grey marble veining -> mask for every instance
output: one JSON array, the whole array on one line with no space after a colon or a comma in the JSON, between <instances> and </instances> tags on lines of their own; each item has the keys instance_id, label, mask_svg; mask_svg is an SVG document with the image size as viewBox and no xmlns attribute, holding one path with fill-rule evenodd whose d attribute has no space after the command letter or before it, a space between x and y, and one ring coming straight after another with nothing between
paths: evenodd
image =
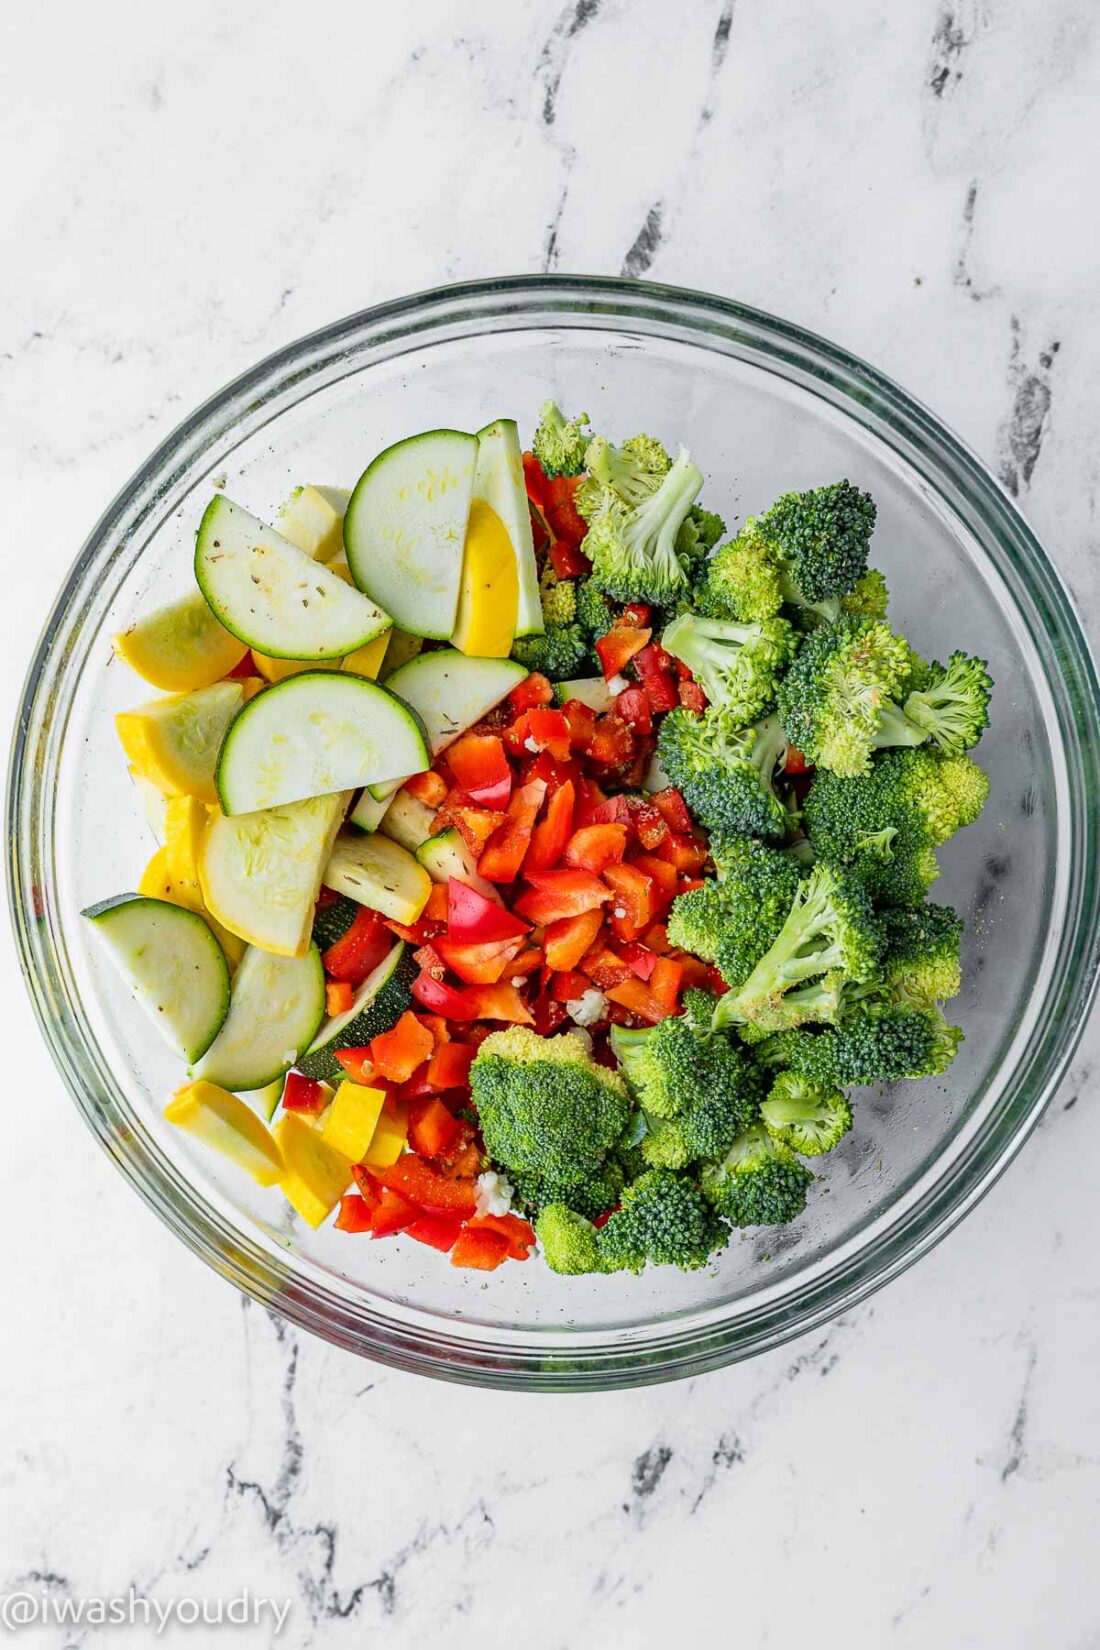
<instances>
[{"instance_id":1,"label":"grey marble veining","mask_svg":"<svg viewBox=\"0 0 1100 1650\"><path fill-rule=\"evenodd\" d=\"M390 8L201 0L173 11L111 0L98 8L24 7L9 22L3 124L9 176L9 255L0 274L0 409L8 610L20 618L0 665L9 717L35 628L90 522L138 462L190 407L259 355L352 308L444 281L515 270L622 272L736 295L834 337L914 390L980 451L1029 515L1073 591L1094 639L1100 631L1099 220L1096 201L1100 18L1091 0L851 0L826 8L801 0L528 0ZM608 1397L528 1398L432 1386L343 1356L240 1300L149 1217L83 1132L40 1043L5 940L2 961L9 1052L3 1185L5 1356L0 1365L0 1593L24 1585L63 1599L123 1593L224 1598L245 1586L292 1604L279 1644L571 1647L699 1641L781 1647L1100 1647L1095 1521L1100 1482L1100 1286L1095 1259L1096 1033L1091 1033L1024 1155L956 1234L892 1287L823 1331L767 1357L695 1382ZM54 1631L27 1642L143 1644L151 1636Z\"/></svg>"}]
</instances>

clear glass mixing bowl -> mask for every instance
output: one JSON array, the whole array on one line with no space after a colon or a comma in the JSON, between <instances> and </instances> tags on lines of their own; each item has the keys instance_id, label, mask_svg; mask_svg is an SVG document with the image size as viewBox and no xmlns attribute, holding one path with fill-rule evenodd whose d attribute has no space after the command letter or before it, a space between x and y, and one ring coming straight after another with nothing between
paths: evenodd
<instances>
[{"instance_id":1,"label":"clear glass mixing bowl","mask_svg":"<svg viewBox=\"0 0 1100 1650\"><path fill-rule=\"evenodd\" d=\"M613 279L511 278L448 288L359 313L268 358L197 410L149 459L94 529L53 609L29 675L11 763L8 825L12 905L30 992L57 1065L87 1123L131 1183L179 1236L238 1288L335 1343L404 1368L467 1382L549 1389L607 1388L686 1375L750 1355L836 1315L924 1254L974 1205L1027 1137L1066 1066L1091 1000L1098 959L1096 824L1100 751L1095 670L1062 585L1022 518L984 468L932 416L874 370L793 326L716 297ZM946 848L937 892L968 917L965 987L953 1010L967 1038L946 1079L863 1094L852 1134L822 1165L806 1216L789 1229L748 1234L705 1271L559 1280L536 1260L483 1278L406 1239L379 1243L291 1222L279 1193L264 1192L162 1122L161 1107L180 1072L89 952L78 914L83 905L133 885L153 846L114 737L113 713L145 697L141 684L110 656L109 633L189 586L193 527L215 484L263 517L301 480L350 484L377 450L408 432L445 425L475 429L503 413L530 427L549 394L616 434L643 428L690 445L707 478L704 498L733 524L780 492L847 476L873 493L879 509L873 557L887 572L896 619L922 652L962 645L988 658L998 687L981 752L993 786L983 819Z\"/></svg>"}]
</instances>

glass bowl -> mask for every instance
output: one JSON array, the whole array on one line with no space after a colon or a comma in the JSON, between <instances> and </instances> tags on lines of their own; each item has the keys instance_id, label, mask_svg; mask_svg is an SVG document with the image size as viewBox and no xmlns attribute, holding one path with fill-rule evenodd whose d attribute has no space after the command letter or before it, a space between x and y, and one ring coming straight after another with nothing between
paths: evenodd
<instances>
[{"instance_id":1,"label":"glass bowl","mask_svg":"<svg viewBox=\"0 0 1100 1650\"><path fill-rule=\"evenodd\" d=\"M1060 581L1022 518L988 473L937 420L874 370L799 328L716 297L614 279L539 277L453 286L357 314L272 355L200 408L152 456L95 527L54 607L30 671L12 754L8 825L14 918L31 995L58 1068L96 1138L164 1222L237 1288L336 1344L404 1368L464 1382L546 1389L613 1387L693 1374L764 1350L845 1310L923 1255L972 1207L1024 1142L1065 1069L1090 1003L1097 971L1098 686L1084 639ZM890 582L893 616L921 651L941 655L957 645L987 657L998 688L980 754L993 786L983 818L944 849L937 894L967 917L965 989L952 1010L967 1038L946 1079L862 1093L852 1134L822 1163L806 1215L789 1229L752 1231L701 1273L559 1279L536 1260L483 1278L406 1239L380 1243L292 1222L278 1192L264 1192L164 1123L160 1110L181 1072L88 949L79 910L133 884L154 846L114 737L112 714L148 695L111 653L108 637L142 610L189 587L193 527L215 485L263 517L300 481L351 484L377 450L408 432L445 425L474 429L505 413L529 429L549 394L620 436L641 428L689 445L708 479L703 498L732 524L781 493L847 476L875 495L879 513L873 555Z\"/></svg>"}]
</instances>

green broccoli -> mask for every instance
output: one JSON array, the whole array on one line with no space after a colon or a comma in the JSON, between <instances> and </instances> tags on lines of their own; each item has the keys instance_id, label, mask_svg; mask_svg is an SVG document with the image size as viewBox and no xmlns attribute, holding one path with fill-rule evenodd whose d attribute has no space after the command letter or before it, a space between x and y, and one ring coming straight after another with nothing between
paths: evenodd
<instances>
[{"instance_id":1,"label":"green broccoli","mask_svg":"<svg viewBox=\"0 0 1100 1650\"><path fill-rule=\"evenodd\" d=\"M791 827L791 817L772 786L775 774L785 755L787 741L777 717L771 715L747 729L726 709L711 705L701 716L682 708L673 709L662 719L658 739L658 757L671 783L679 788L693 814L708 830L733 835L783 838Z\"/></svg>"},{"instance_id":2,"label":"green broccoli","mask_svg":"<svg viewBox=\"0 0 1100 1650\"><path fill-rule=\"evenodd\" d=\"M744 723L756 721L775 701L780 675L792 658L799 638L787 621L776 617L753 625L706 618L691 612L682 612L666 629L661 640L665 650L687 665L711 701Z\"/></svg>"},{"instance_id":3,"label":"green broccoli","mask_svg":"<svg viewBox=\"0 0 1100 1650\"><path fill-rule=\"evenodd\" d=\"M887 747L917 746L931 739L939 748L955 755L976 742L987 723L990 680L984 662L959 653L952 655L947 667L927 666L927 686L909 693L902 706L893 697L912 679L914 657L907 643L880 620L844 617L808 635L778 691L780 716L791 741L815 766L849 778L869 772L873 752Z\"/></svg>"},{"instance_id":4,"label":"green broccoli","mask_svg":"<svg viewBox=\"0 0 1100 1650\"><path fill-rule=\"evenodd\" d=\"M481 1045L470 1071L471 1093L477 1107L486 1150L491 1158L504 1167L515 1184L540 1185L547 1201L566 1201L572 1205L588 1183L601 1183L609 1154L622 1135L631 1112L631 1101L622 1077L592 1060L584 1040L573 1032L545 1039L526 1027L514 1026L490 1034Z\"/></svg>"},{"instance_id":5,"label":"green broccoli","mask_svg":"<svg viewBox=\"0 0 1100 1650\"><path fill-rule=\"evenodd\" d=\"M632 1174L625 1170L620 1144L599 1169L580 1183L551 1174L542 1175L512 1171L510 1175L518 1204L535 1212L550 1203L567 1202L580 1214L590 1219L604 1213L618 1202L623 1186L645 1166L640 1154Z\"/></svg>"},{"instance_id":6,"label":"green broccoli","mask_svg":"<svg viewBox=\"0 0 1100 1650\"><path fill-rule=\"evenodd\" d=\"M647 1262L658 1265L673 1265L685 1270L698 1269L728 1241L728 1230L690 1180L665 1169L654 1169L644 1174L624 1191L621 1204L597 1234L598 1251L604 1268L609 1271L628 1270L639 1273Z\"/></svg>"},{"instance_id":7,"label":"green broccoli","mask_svg":"<svg viewBox=\"0 0 1100 1650\"><path fill-rule=\"evenodd\" d=\"M581 548L593 563L592 577L597 589L624 602L650 602L659 605L675 598L678 591L687 587L687 578L674 551L677 534L702 484L702 475L683 448L657 490L631 508L616 500L607 503L590 525Z\"/></svg>"},{"instance_id":8,"label":"green broccoli","mask_svg":"<svg viewBox=\"0 0 1100 1650\"><path fill-rule=\"evenodd\" d=\"M848 778L818 770L803 804L802 822L815 854L849 865L858 875L874 900L890 907L918 906L939 873L934 848L978 817L988 791L988 777L969 757L939 757L932 749L886 751L875 759L868 773Z\"/></svg>"},{"instance_id":9,"label":"green broccoli","mask_svg":"<svg viewBox=\"0 0 1100 1650\"><path fill-rule=\"evenodd\" d=\"M631 508L637 506L657 490L671 467L671 459L662 444L654 438L640 435L628 439L621 447L616 447L601 435L589 442L584 462L589 475L578 488L575 501L579 513L590 523L610 506L619 503Z\"/></svg>"},{"instance_id":10,"label":"green broccoli","mask_svg":"<svg viewBox=\"0 0 1100 1650\"><path fill-rule=\"evenodd\" d=\"M816 1156L831 1150L852 1126L852 1113L846 1097L841 1089L818 1082L792 1071L780 1071L761 1107L761 1118L772 1139L804 1156Z\"/></svg>"},{"instance_id":11,"label":"green broccoli","mask_svg":"<svg viewBox=\"0 0 1100 1650\"><path fill-rule=\"evenodd\" d=\"M718 1212L737 1227L785 1224L799 1215L805 1207L807 1192L814 1176L788 1147L772 1139L765 1127L757 1123L739 1135L723 1161L704 1170L701 1181L702 1194Z\"/></svg>"},{"instance_id":12,"label":"green broccoli","mask_svg":"<svg viewBox=\"0 0 1100 1650\"><path fill-rule=\"evenodd\" d=\"M840 599L840 612L849 616L880 620L885 619L888 607L889 596L886 580L880 570L869 567L851 590Z\"/></svg>"},{"instance_id":13,"label":"green broccoli","mask_svg":"<svg viewBox=\"0 0 1100 1650\"><path fill-rule=\"evenodd\" d=\"M692 506L679 531L676 542L677 555L689 577L695 577L709 553L726 531L725 521L717 514L697 504Z\"/></svg>"},{"instance_id":14,"label":"green broccoli","mask_svg":"<svg viewBox=\"0 0 1100 1650\"><path fill-rule=\"evenodd\" d=\"M802 881L799 865L789 856L748 838L731 838L724 848L720 879L676 897L666 918L670 942L718 965L724 979L734 988L742 984L781 932Z\"/></svg>"},{"instance_id":15,"label":"green broccoli","mask_svg":"<svg viewBox=\"0 0 1100 1650\"><path fill-rule=\"evenodd\" d=\"M763 516L747 519L738 536L713 557L699 586L700 609L712 615L749 622L774 616L785 602L830 621L840 615L842 599L854 589L865 572L876 509L870 497L844 481L810 491L783 495Z\"/></svg>"},{"instance_id":16,"label":"green broccoli","mask_svg":"<svg viewBox=\"0 0 1100 1650\"><path fill-rule=\"evenodd\" d=\"M884 945L881 925L859 880L839 867L819 860L799 884L780 932L743 982L720 999L714 1015L717 1029L748 1023L765 1033L818 1015L820 991L814 987L811 1004L787 996L795 987L808 987L818 976L835 974L859 982L871 978ZM755 930L757 914L738 910L734 923ZM717 960L722 969L725 943L719 945Z\"/></svg>"},{"instance_id":17,"label":"green broccoli","mask_svg":"<svg viewBox=\"0 0 1100 1650\"><path fill-rule=\"evenodd\" d=\"M559 579L551 563L547 562L540 580L540 600L544 623L565 624L574 622L577 617L577 595L574 581L567 579Z\"/></svg>"},{"instance_id":18,"label":"green broccoli","mask_svg":"<svg viewBox=\"0 0 1100 1650\"><path fill-rule=\"evenodd\" d=\"M836 1024L815 1030L802 1028L783 1031L755 1046L753 1055L766 1066L784 1068L827 1086L845 1087L940 1075L949 1067L963 1038L960 1030L949 1025L937 1008L919 1010L902 1005L863 1008L839 1019Z\"/></svg>"},{"instance_id":19,"label":"green broccoli","mask_svg":"<svg viewBox=\"0 0 1100 1650\"><path fill-rule=\"evenodd\" d=\"M587 413L581 413L568 421L552 399L545 402L540 411L540 422L532 441L532 450L545 474L551 477L579 475L584 469L586 449L592 438L586 427L589 421Z\"/></svg>"},{"instance_id":20,"label":"green broccoli","mask_svg":"<svg viewBox=\"0 0 1100 1650\"><path fill-rule=\"evenodd\" d=\"M680 1168L689 1163L723 1155L739 1130L756 1116L761 1092L757 1070L740 1050L725 1038L683 1016L660 1021L656 1026L634 1030L614 1026L611 1035L611 1046L644 1112L648 1128L640 1143L643 1160L656 1167ZM713 998L706 996L712 1016Z\"/></svg>"},{"instance_id":21,"label":"green broccoli","mask_svg":"<svg viewBox=\"0 0 1100 1650\"><path fill-rule=\"evenodd\" d=\"M581 1275L604 1270L599 1251L597 1230L588 1220L561 1202L545 1205L539 1212L535 1225L536 1235L546 1263L554 1272L565 1275Z\"/></svg>"},{"instance_id":22,"label":"green broccoli","mask_svg":"<svg viewBox=\"0 0 1100 1650\"><path fill-rule=\"evenodd\" d=\"M883 977L894 1001L921 1009L955 996L961 988L960 946L964 923L954 908L927 903L915 909L888 910L882 913L886 934L886 946L882 963Z\"/></svg>"},{"instance_id":23,"label":"green broccoli","mask_svg":"<svg viewBox=\"0 0 1100 1650\"><path fill-rule=\"evenodd\" d=\"M589 652L588 639L579 624L547 622L543 632L515 639L510 656L532 672L538 672L552 679L570 679L577 675Z\"/></svg>"},{"instance_id":24,"label":"green broccoli","mask_svg":"<svg viewBox=\"0 0 1100 1650\"><path fill-rule=\"evenodd\" d=\"M615 608L607 596L597 588L590 576L575 582L575 619L591 642L605 634L614 622Z\"/></svg>"}]
</instances>

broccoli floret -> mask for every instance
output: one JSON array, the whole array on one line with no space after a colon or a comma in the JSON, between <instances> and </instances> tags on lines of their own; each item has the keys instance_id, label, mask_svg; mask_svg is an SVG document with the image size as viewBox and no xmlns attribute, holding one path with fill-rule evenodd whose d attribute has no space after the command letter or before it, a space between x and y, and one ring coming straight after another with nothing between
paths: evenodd
<instances>
[{"instance_id":1,"label":"broccoli floret","mask_svg":"<svg viewBox=\"0 0 1100 1650\"><path fill-rule=\"evenodd\" d=\"M490 1034L480 1046L469 1078L488 1155L506 1169L513 1183L526 1189L528 1202L537 1203L531 1187L538 1186L543 1201L565 1201L577 1207L574 1194L603 1176L607 1157L623 1133L632 1108L623 1078L592 1060L583 1039L571 1032L546 1039L524 1027L515 1026Z\"/></svg>"},{"instance_id":2,"label":"broccoli floret","mask_svg":"<svg viewBox=\"0 0 1100 1650\"><path fill-rule=\"evenodd\" d=\"M873 899L891 907L919 906L939 872L934 848L978 816L989 788L985 773L968 757L940 757L928 747L886 752L876 758L868 773L848 778L818 770L803 804L802 822L815 854L849 865L859 876Z\"/></svg>"},{"instance_id":3,"label":"broccoli floret","mask_svg":"<svg viewBox=\"0 0 1100 1650\"><path fill-rule=\"evenodd\" d=\"M850 591L840 599L840 612L847 615L877 620L885 619L888 607L889 595L885 578L880 570L869 567Z\"/></svg>"},{"instance_id":4,"label":"broccoli floret","mask_svg":"<svg viewBox=\"0 0 1100 1650\"><path fill-rule=\"evenodd\" d=\"M552 399L545 402L540 411L540 422L532 441L532 449L544 473L551 477L579 475L584 469L586 449L591 439L591 433L586 427L589 421L587 413L581 413L568 420Z\"/></svg>"},{"instance_id":5,"label":"broccoli floret","mask_svg":"<svg viewBox=\"0 0 1100 1650\"><path fill-rule=\"evenodd\" d=\"M576 586L573 580L558 578L551 563L547 562L540 580L540 600L544 622L561 624L573 622L576 618Z\"/></svg>"},{"instance_id":6,"label":"broccoli floret","mask_svg":"<svg viewBox=\"0 0 1100 1650\"><path fill-rule=\"evenodd\" d=\"M621 1205L597 1234L597 1244L604 1269L640 1272L646 1263L676 1266L684 1270L695 1270L728 1241L728 1229L708 1205L691 1181L670 1171L660 1169L648 1171L624 1191Z\"/></svg>"},{"instance_id":7,"label":"broccoli floret","mask_svg":"<svg viewBox=\"0 0 1100 1650\"><path fill-rule=\"evenodd\" d=\"M797 635L785 619L770 619L754 625L706 618L691 612L683 612L666 628L662 640L664 648L687 665L712 703L729 711L730 715L746 723L757 720L774 703L780 675L795 653Z\"/></svg>"},{"instance_id":8,"label":"broccoli floret","mask_svg":"<svg viewBox=\"0 0 1100 1650\"><path fill-rule=\"evenodd\" d=\"M693 591L693 606L703 616L747 623L767 621L779 614L783 602L781 565L744 529L734 539L717 550L704 567Z\"/></svg>"},{"instance_id":9,"label":"broccoli floret","mask_svg":"<svg viewBox=\"0 0 1100 1650\"><path fill-rule=\"evenodd\" d=\"M831 1150L852 1126L852 1112L842 1089L820 1083L792 1071L780 1071L761 1107L761 1118L773 1140L804 1156L816 1156Z\"/></svg>"},{"instance_id":10,"label":"broccoli floret","mask_svg":"<svg viewBox=\"0 0 1100 1650\"><path fill-rule=\"evenodd\" d=\"M516 639L513 644L511 657L532 672L538 672L552 679L568 679L576 676L588 654L588 639L579 624L547 622L544 632Z\"/></svg>"},{"instance_id":11,"label":"broccoli floret","mask_svg":"<svg viewBox=\"0 0 1100 1650\"><path fill-rule=\"evenodd\" d=\"M811 987L811 1002L787 996L795 987L808 987L817 976L834 974L859 982L871 978L883 947L883 932L860 881L837 866L819 861L798 885L787 917L778 935L743 982L719 1001L714 1015L717 1028L748 1022L763 1033L818 1016L821 988ZM755 913L739 914L736 921L755 923ZM835 996L835 982L826 987L830 998ZM717 961L722 968L723 948L720 944Z\"/></svg>"},{"instance_id":12,"label":"broccoli floret","mask_svg":"<svg viewBox=\"0 0 1100 1650\"><path fill-rule=\"evenodd\" d=\"M693 577L726 530L725 521L717 514L697 504L692 506L677 535L676 552L688 576Z\"/></svg>"},{"instance_id":13,"label":"broccoli floret","mask_svg":"<svg viewBox=\"0 0 1100 1650\"><path fill-rule=\"evenodd\" d=\"M737 1227L783 1224L797 1217L805 1207L808 1188L814 1177L789 1148L772 1139L763 1124L755 1124L738 1136L729 1152L721 1163L704 1171L701 1183L702 1194L721 1215Z\"/></svg>"},{"instance_id":14,"label":"broccoli floret","mask_svg":"<svg viewBox=\"0 0 1100 1650\"><path fill-rule=\"evenodd\" d=\"M718 965L725 980L732 986L740 986L782 930L802 878L798 865L788 856L751 839L731 838L724 847L720 879L676 897L666 918L670 942Z\"/></svg>"},{"instance_id":15,"label":"broccoli floret","mask_svg":"<svg viewBox=\"0 0 1100 1650\"><path fill-rule=\"evenodd\" d=\"M890 910L882 913L886 934L886 945L882 965L883 976L893 1000L922 1009L955 996L961 988L960 946L964 924L958 913L950 907L927 903L914 910Z\"/></svg>"},{"instance_id":16,"label":"broccoli floret","mask_svg":"<svg viewBox=\"0 0 1100 1650\"><path fill-rule=\"evenodd\" d=\"M576 582L575 619L591 641L606 633L614 621L615 609L608 597L594 585L591 576Z\"/></svg>"},{"instance_id":17,"label":"broccoli floret","mask_svg":"<svg viewBox=\"0 0 1100 1650\"><path fill-rule=\"evenodd\" d=\"M754 1049L754 1056L769 1067L783 1067L825 1085L842 1087L940 1075L949 1067L963 1038L960 1030L949 1025L937 1008L919 1010L901 1005L864 1008L842 1018L835 1025L818 1030L791 1029L770 1037Z\"/></svg>"},{"instance_id":18,"label":"broccoli floret","mask_svg":"<svg viewBox=\"0 0 1100 1650\"><path fill-rule=\"evenodd\" d=\"M709 1024L701 1028L685 1016L666 1019L654 1027L635 1030L612 1028L611 1045L645 1114L648 1130L641 1140L641 1157L655 1167L681 1168L686 1164L723 1155L739 1130L757 1114L761 1093L757 1070L736 1046L710 1030ZM713 998L701 992L706 999L712 1015Z\"/></svg>"},{"instance_id":19,"label":"broccoli floret","mask_svg":"<svg viewBox=\"0 0 1100 1650\"><path fill-rule=\"evenodd\" d=\"M708 880L700 887L679 895L672 901L667 920L668 935L672 944L709 962L714 962L733 909L733 902L725 885L721 882Z\"/></svg>"},{"instance_id":20,"label":"broccoli floret","mask_svg":"<svg viewBox=\"0 0 1100 1650\"><path fill-rule=\"evenodd\" d=\"M597 1242L598 1234L591 1222L562 1203L551 1203L542 1208L535 1223L536 1235L546 1263L554 1272L565 1275L579 1275L604 1271Z\"/></svg>"},{"instance_id":21,"label":"broccoli floret","mask_svg":"<svg viewBox=\"0 0 1100 1650\"><path fill-rule=\"evenodd\" d=\"M707 1088L696 1091L681 1112L673 1118L648 1117L649 1127L640 1144L641 1155L648 1165L673 1169L721 1158L730 1148L737 1134L758 1115L761 1092L755 1068L746 1064L744 1077L739 1088ZM732 1055L740 1052L731 1044L725 1043Z\"/></svg>"},{"instance_id":22,"label":"broccoli floret","mask_svg":"<svg viewBox=\"0 0 1100 1650\"><path fill-rule=\"evenodd\" d=\"M680 527L702 484L702 475L683 448L657 490L631 508L616 500L607 503L591 523L581 548L593 563L593 579L597 588L624 602L650 602L659 605L675 599L677 593L689 583L675 552L675 541Z\"/></svg>"},{"instance_id":23,"label":"broccoli floret","mask_svg":"<svg viewBox=\"0 0 1100 1650\"><path fill-rule=\"evenodd\" d=\"M906 642L879 620L845 617L814 632L806 639L778 691L780 715L790 739L815 766L849 778L868 772L874 750L919 745L930 739L944 750L957 755L976 741L987 722L990 679L983 662L954 653L947 667L929 666L924 689L909 692L902 706L894 697L914 679L914 655Z\"/></svg>"},{"instance_id":24,"label":"broccoli floret","mask_svg":"<svg viewBox=\"0 0 1100 1650\"><path fill-rule=\"evenodd\" d=\"M575 502L579 513L590 523L604 510L617 502L633 508L657 490L671 467L671 459L662 444L653 437L640 435L629 439L619 448L600 435L590 442L584 458L588 476L578 489Z\"/></svg>"},{"instance_id":25,"label":"broccoli floret","mask_svg":"<svg viewBox=\"0 0 1100 1650\"><path fill-rule=\"evenodd\" d=\"M659 761L670 782L679 788L693 814L709 830L734 835L782 838L791 826L791 817L773 789L773 779L786 751L786 739L777 717L772 715L745 729L729 711L712 705L701 715L677 707L662 719L658 740Z\"/></svg>"}]
</instances>

